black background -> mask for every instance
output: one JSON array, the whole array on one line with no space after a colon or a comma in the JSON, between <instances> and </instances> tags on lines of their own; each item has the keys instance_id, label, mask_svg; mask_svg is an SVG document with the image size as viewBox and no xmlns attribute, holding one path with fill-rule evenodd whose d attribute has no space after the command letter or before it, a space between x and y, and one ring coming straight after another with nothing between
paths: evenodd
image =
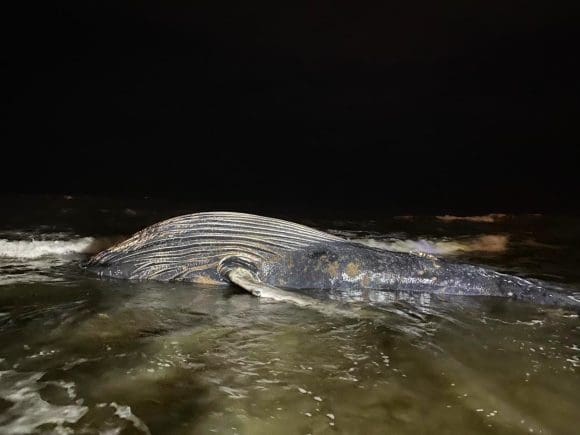
<instances>
[{"instance_id":1,"label":"black background","mask_svg":"<svg viewBox=\"0 0 580 435\"><path fill-rule=\"evenodd\" d=\"M578 57L580 10L577 2L513 1L416 1L401 2L299 1L284 3L267 1L57 2L50 4L20 4L3 14L2 72L5 95L2 104L2 191L6 193L95 193L111 195L142 195L224 201L250 200L293 207L366 208L414 212L578 212L578 194L580 63Z\"/></svg>"}]
</instances>

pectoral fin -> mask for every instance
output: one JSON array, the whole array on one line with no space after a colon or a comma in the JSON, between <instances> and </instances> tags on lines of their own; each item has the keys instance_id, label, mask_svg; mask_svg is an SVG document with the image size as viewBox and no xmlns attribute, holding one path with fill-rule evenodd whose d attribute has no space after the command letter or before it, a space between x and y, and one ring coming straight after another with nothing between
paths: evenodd
<instances>
[{"instance_id":1,"label":"pectoral fin","mask_svg":"<svg viewBox=\"0 0 580 435\"><path fill-rule=\"evenodd\" d=\"M277 288L262 282L250 271L242 267L235 267L230 269L229 269L226 276L231 282L246 290L255 296L279 301L291 302L300 306L312 306L319 302L308 297Z\"/></svg>"},{"instance_id":2,"label":"pectoral fin","mask_svg":"<svg viewBox=\"0 0 580 435\"><path fill-rule=\"evenodd\" d=\"M249 260L243 258L237 257L229 257L223 260L218 268L219 273L231 282L244 289L253 295L261 298L265 298L280 301L292 302L300 306L310 306L320 302L311 298L280 289L263 282L257 276L257 267Z\"/></svg>"},{"instance_id":3,"label":"pectoral fin","mask_svg":"<svg viewBox=\"0 0 580 435\"><path fill-rule=\"evenodd\" d=\"M276 301L290 302L302 307L307 307L328 315L341 315L349 317L359 317L353 310L343 309L328 302L324 303L316 299L303 295L275 287L261 281L257 276L255 266L243 259L235 258L230 258L222 262L218 269L220 273L231 282L242 288L255 296Z\"/></svg>"}]
</instances>

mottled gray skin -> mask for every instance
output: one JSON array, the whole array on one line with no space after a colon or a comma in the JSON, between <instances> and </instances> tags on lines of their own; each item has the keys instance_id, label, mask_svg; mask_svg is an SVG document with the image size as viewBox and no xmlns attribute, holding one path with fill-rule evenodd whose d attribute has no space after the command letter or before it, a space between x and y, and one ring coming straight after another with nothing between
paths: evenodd
<instances>
[{"instance_id":1,"label":"mottled gray skin","mask_svg":"<svg viewBox=\"0 0 580 435\"><path fill-rule=\"evenodd\" d=\"M297 289L323 289L347 291L355 289L384 290L402 292L418 292L443 295L474 296L495 296L523 300L545 305L580 307L580 302L571 296L560 292L548 283L536 283L519 277L503 274L484 267L467 264L449 262L433 256L383 250L349 242L335 242L313 247L291 254L284 262L270 265L259 273L260 279L274 286Z\"/></svg>"},{"instance_id":2,"label":"mottled gray skin","mask_svg":"<svg viewBox=\"0 0 580 435\"><path fill-rule=\"evenodd\" d=\"M259 287L260 283L280 289L292 290L311 289L356 293L365 290L475 296L495 296L525 300L540 304L579 308L580 301L572 295L561 292L554 286L500 273L484 267L451 262L428 255L395 252L369 247L297 224L276 219L238 213L216 212L182 216L158 223L141 231L126 241L96 255L84 265L101 276L128 279L150 279L162 281L184 281L202 284L227 285L233 282L247 289ZM239 280L233 279L232 270L250 271Z\"/></svg>"}]
</instances>

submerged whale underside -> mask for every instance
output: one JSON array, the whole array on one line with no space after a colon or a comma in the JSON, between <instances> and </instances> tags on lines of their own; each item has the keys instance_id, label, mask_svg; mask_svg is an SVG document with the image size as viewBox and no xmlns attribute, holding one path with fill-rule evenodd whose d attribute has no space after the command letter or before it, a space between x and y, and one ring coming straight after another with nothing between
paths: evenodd
<instances>
[{"instance_id":1,"label":"submerged whale underside","mask_svg":"<svg viewBox=\"0 0 580 435\"><path fill-rule=\"evenodd\" d=\"M235 212L209 212L180 216L158 223L144 229L125 241L95 255L84 266L102 276L126 279L194 282L202 284L236 284L256 295L301 302L300 297L292 294L291 289L315 289L360 292L365 290L414 292L436 294L498 296L529 300L537 303L564 306L580 306L580 300L549 285L499 273L490 269L473 265L449 262L439 258L417 254L395 252L369 247L298 224L277 219Z\"/></svg>"}]
</instances>

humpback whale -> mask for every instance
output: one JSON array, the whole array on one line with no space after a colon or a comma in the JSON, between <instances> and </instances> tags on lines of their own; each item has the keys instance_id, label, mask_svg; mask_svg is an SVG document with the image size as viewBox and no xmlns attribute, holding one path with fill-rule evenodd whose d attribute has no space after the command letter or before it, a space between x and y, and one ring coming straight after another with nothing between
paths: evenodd
<instances>
[{"instance_id":1,"label":"humpback whale","mask_svg":"<svg viewBox=\"0 0 580 435\"><path fill-rule=\"evenodd\" d=\"M175 217L150 226L138 232L128 239L97 254L84 263L83 267L104 277L138 280L183 281L208 285L236 285L256 296L288 301L307 306L313 302L296 291L309 289L347 292L366 291L424 293L440 295L491 296L518 299L546 305L580 307L580 300L552 285L502 273L486 267L450 261L429 255L396 252L371 247L299 224L274 218L234 212L204 212Z\"/></svg>"}]
</instances>

